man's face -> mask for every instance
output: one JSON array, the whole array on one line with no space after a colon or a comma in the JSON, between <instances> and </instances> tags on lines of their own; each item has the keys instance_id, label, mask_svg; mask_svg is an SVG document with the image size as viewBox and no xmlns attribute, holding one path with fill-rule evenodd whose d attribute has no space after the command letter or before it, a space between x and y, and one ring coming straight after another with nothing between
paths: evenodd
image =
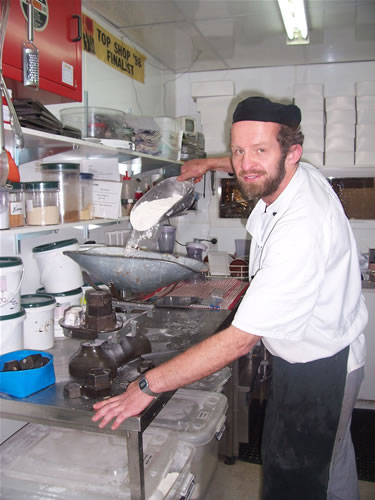
<instances>
[{"instance_id":1,"label":"man's face","mask_svg":"<svg viewBox=\"0 0 375 500\"><path fill-rule=\"evenodd\" d=\"M280 146L277 140L277 136L279 129L279 125L272 122L241 121L243 122L237 122L232 125L231 134L232 165L240 188L242 193L247 199L262 198L268 204L273 202L286 186L290 179L286 180L285 160L281 154Z\"/></svg>"}]
</instances>

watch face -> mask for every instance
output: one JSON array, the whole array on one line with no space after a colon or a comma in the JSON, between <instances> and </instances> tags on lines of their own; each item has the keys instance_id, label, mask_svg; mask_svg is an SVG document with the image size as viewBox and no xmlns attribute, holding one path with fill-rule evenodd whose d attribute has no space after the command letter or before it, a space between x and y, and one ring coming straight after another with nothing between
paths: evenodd
<instances>
[{"instance_id":1,"label":"watch face","mask_svg":"<svg viewBox=\"0 0 375 500\"><path fill-rule=\"evenodd\" d=\"M139 381L139 386L141 390L143 390L148 387L147 379L143 378Z\"/></svg>"}]
</instances>

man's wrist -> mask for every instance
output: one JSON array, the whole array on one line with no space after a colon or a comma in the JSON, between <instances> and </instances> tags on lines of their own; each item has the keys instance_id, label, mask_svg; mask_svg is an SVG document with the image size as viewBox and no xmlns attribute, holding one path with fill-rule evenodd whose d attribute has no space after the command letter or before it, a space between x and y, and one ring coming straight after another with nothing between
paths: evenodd
<instances>
[{"instance_id":1,"label":"man's wrist","mask_svg":"<svg viewBox=\"0 0 375 500\"><path fill-rule=\"evenodd\" d=\"M146 394L155 398L159 396L160 393L156 393L150 389L148 380L145 375L141 375L136 381L140 390Z\"/></svg>"}]
</instances>

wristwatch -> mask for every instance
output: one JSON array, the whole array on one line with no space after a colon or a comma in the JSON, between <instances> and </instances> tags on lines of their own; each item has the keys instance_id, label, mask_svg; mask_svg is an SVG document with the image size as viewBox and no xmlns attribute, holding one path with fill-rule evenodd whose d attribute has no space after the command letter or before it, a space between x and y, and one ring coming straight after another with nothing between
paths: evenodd
<instances>
[{"instance_id":1,"label":"wristwatch","mask_svg":"<svg viewBox=\"0 0 375 500\"><path fill-rule=\"evenodd\" d=\"M145 376L141 376L138 380L138 385L141 391L150 396L157 397L158 397L160 393L156 393L152 391L149 387L148 381L146 377Z\"/></svg>"}]
</instances>

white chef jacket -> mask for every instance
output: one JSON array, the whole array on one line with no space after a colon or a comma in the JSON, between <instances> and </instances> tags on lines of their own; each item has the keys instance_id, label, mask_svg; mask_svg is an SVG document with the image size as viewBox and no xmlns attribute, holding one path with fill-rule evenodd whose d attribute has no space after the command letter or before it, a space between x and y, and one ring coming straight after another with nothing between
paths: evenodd
<instances>
[{"instance_id":1,"label":"white chef jacket","mask_svg":"<svg viewBox=\"0 0 375 500\"><path fill-rule=\"evenodd\" d=\"M250 215L246 227L252 237L250 254L249 275L253 279L240 305L232 323L237 328L262 337L264 344L271 353L291 363L306 362L332 356L349 345L348 372L363 365L365 361L365 343L363 331L367 323L368 315L361 289L361 282L357 246L348 220L336 195L326 179L314 166L300 162L298 169L285 189L269 207L261 199Z\"/></svg>"}]
</instances>

